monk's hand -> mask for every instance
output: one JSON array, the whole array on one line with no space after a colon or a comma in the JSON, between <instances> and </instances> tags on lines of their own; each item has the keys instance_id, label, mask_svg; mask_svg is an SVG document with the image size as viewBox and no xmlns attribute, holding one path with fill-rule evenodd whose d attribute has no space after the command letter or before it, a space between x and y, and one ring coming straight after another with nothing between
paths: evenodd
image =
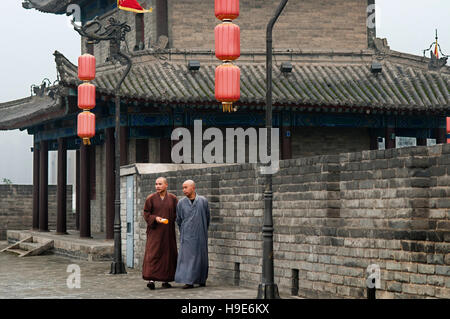
<instances>
[{"instance_id":1,"label":"monk's hand","mask_svg":"<svg viewBox=\"0 0 450 319\"><path fill-rule=\"evenodd\" d=\"M156 217L157 224L158 223L162 223L162 220L164 220L160 217Z\"/></svg>"}]
</instances>

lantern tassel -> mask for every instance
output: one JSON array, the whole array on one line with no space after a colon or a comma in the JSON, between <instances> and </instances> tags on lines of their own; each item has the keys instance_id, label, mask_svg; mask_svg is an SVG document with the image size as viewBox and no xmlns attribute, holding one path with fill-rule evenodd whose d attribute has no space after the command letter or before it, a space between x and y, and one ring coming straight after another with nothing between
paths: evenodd
<instances>
[{"instance_id":1,"label":"lantern tassel","mask_svg":"<svg viewBox=\"0 0 450 319\"><path fill-rule=\"evenodd\" d=\"M232 102L222 102L223 110L223 112L230 112L228 113L235 112L236 110L236 108L233 108L233 106Z\"/></svg>"},{"instance_id":2,"label":"lantern tassel","mask_svg":"<svg viewBox=\"0 0 450 319\"><path fill-rule=\"evenodd\" d=\"M83 144L86 145L91 145L90 139L88 138L83 138Z\"/></svg>"}]
</instances>

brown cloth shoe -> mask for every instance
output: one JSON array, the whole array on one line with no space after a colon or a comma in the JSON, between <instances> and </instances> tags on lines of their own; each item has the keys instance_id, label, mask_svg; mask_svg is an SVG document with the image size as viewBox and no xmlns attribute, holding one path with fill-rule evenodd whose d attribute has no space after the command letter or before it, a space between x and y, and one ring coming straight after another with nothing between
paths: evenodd
<instances>
[{"instance_id":1,"label":"brown cloth shoe","mask_svg":"<svg viewBox=\"0 0 450 319\"><path fill-rule=\"evenodd\" d=\"M163 283L162 284L162 288L167 288L165 289L172 288L172 287L169 283L165 282Z\"/></svg>"}]
</instances>

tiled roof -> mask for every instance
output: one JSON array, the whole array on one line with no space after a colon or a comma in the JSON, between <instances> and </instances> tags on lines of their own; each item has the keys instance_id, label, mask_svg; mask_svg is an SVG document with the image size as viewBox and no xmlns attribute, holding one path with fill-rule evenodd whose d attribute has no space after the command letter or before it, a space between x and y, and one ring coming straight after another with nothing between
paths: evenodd
<instances>
[{"instance_id":1,"label":"tiled roof","mask_svg":"<svg viewBox=\"0 0 450 319\"><path fill-rule=\"evenodd\" d=\"M291 60L293 67L292 73L285 74L280 71L279 63L274 63L273 74L273 106L286 106L302 108L321 107L354 108L373 110L404 111L447 112L450 106L450 71L445 66L441 72L428 70L426 62L421 63L422 58L401 54L385 57L379 61L383 67L382 73L377 75L371 73L371 63L376 60L375 55L359 54L350 53L357 58L350 58L343 54L344 59L336 59L339 54L330 53L323 55L311 54L309 58ZM213 59L203 59L199 71L188 71L186 60L168 58L164 60L158 59L155 53L153 59L149 58L152 53L133 55L134 65L122 88L122 95L127 98L152 102L194 104L218 103L214 97L214 71L220 61ZM242 57L237 63L241 70L241 98L237 105L251 105L257 108L265 108L265 62L261 59L253 62L248 58ZM95 83L98 93L111 95L123 68L108 64L98 67ZM56 51L56 61L62 85L75 86L79 84L77 77L77 67Z\"/></svg>"},{"instance_id":2,"label":"tiled roof","mask_svg":"<svg viewBox=\"0 0 450 319\"><path fill-rule=\"evenodd\" d=\"M37 9L39 11L49 13L54 13L61 14L66 12L67 6L73 3L78 3L81 1L79 0L27 0L28 2L32 4L33 8Z\"/></svg>"},{"instance_id":3,"label":"tiled roof","mask_svg":"<svg viewBox=\"0 0 450 319\"><path fill-rule=\"evenodd\" d=\"M35 124L44 122L51 119L64 116L67 112L66 105L63 101L64 98L58 97L55 100L45 94L43 97L35 96L4 103L0 103L0 130L5 130L21 128Z\"/></svg>"}]
</instances>

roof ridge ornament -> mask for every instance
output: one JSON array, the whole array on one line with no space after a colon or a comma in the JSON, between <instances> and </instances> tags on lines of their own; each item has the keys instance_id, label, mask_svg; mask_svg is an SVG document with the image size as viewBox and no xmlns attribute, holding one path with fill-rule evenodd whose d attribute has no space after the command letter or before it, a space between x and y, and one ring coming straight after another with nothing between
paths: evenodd
<instances>
[{"instance_id":1,"label":"roof ridge ornament","mask_svg":"<svg viewBox=\"0 0 450 319\"><path fill-rule=\"evenodd\" d=\"M374 38L373 42L374 44L375 51L375 55L377 60L382 60L388 55L390 51L390 47L386 38Z\"/></svg>"},{"instance_id":2,"label":"roof ridge ornament","mask_svg":"<svg viewBox=\"0 0 450 319\"><path fill-rule=\"evenodd\" d=\"M438 42L438 32L436 28L436 30L435 41L432 43L428 49L423 50L423 54L424 58L426 56L426 52L429 51L430 53L430 59L431 59L428 66L430 70L439 70L444 66L446 65L447 61L450 56L448 55L443 54L439 43ZM440 53L442 57L440 59L439 54ZM433 45L434 46L434 50L432 50Z\"/></svg>"},{"instance_id":3,"label":"roof ridge ornament","mask_svg":"<svg viewBox=\"0 0 450 319\"><path fill-rule=\"evenodd\" d=\"M52 83L48 78L44 78L41 83L42 84L38 85L32 84L30 88L31 93L31 97L33 96L42 97L46 95L53 99L53 101L58 94L59 92L59 82L60 81L56 80Z\"/></svg>"}]
</instances>

